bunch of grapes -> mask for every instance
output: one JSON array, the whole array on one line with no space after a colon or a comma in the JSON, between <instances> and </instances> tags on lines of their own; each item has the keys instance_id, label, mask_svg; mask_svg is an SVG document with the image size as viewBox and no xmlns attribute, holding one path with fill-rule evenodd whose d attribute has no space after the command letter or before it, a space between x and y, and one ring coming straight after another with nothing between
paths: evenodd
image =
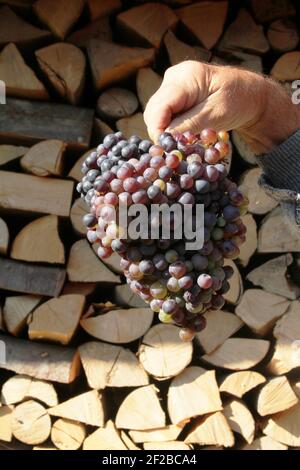
<instances>
[{"instance_id":1,"label":"bunch of grapes","mask_svg":"<svg viewBox=\"0 0 300 470\"><path fill-rule=\"evenodd\" d=\"M120 265L133 292L141 297L159 317L163 323L172 323L180 326L180 337L186 341L192 340L195 334L205 328L205 312L212 309L221 309L225 302L223 296L231 288L228 281L233 274L232 268L224 265L224 258L236 259L239 255L239 247L245 240L246 229L240 218L246 213L247 200L238 189L236 184L227 178L226 157L230 151L229 134L224 131L218 133L211 129L204 129L198 136L188 132L174 135L166 132L160 135L157 145L133 135L127 141L121 132L107 135L97 149L88 156L82 166L83 178L76 188L90 208L90 213L84 216L84 223L87 228L87 237L91 244L96 244L99 258L106 260L114 251L121 256ZM171 234L170 239L154 240L148 237L138 240L124 239L122 227L118 226L115 215L120 202L127 205L142 204L149 207L153 204L191 204L194 210L196 204L204 204L204 246L198 251L187 251L184 236L180 241ZM150 227L161 223L160 219L148 217ZM170 221L171 229L175 230L176 222L175 218Z\"/></svg>"}]
</instances>

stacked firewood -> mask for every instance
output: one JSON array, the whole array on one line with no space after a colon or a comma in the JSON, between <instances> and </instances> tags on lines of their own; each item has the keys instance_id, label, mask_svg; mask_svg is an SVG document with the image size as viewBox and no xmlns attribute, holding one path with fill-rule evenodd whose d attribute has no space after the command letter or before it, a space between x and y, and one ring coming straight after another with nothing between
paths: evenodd
<instances>
[{"instance_id":1,"label":"stacked firewood","mask_svg":"<svg viewBox=\"0 0 300 470\"><path fill-rule=\"evenodd\" d=\"M180 342L177 326L159 324L149 307L131 293L121 274L117 255L102 263L86 240L82 217L88 209L74 189L81 176L81 164L90 149L95 148L111 129L147 137L142 115L148 99L160 85L165 68L187 59L235 65L270 74L291 89L291 82L300 78L299 32L297 26L297 3L289 0L207 1L172 0L152 3L114 0L2 0L0 7L0 80L6 84L7 99L0 109L0 449L69 450L112 449L217 449L228 448L254 450L300 448L300 257L300 236L290 229L279 206L258 187L261 172L251 151L236 133L232 132L233 148L231 173L249 199L249 213L243 219L248 228L247 239L237 262L229 261L235 272L224 310L206 313L207 327L192 343Z\"/></svg>"}]
</instances>

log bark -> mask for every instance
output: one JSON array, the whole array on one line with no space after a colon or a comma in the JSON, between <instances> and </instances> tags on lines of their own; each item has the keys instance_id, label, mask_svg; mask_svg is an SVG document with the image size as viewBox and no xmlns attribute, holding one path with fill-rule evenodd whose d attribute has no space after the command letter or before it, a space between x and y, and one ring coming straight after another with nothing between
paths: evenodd
<instances>
[{"instance_id":1,"label":"log bark","mask_svg":"<svg viewBox=\"0 0 300 470\"><path fill-rule=\"evenodd\" d=\"M91 388L99 390L108 387L137 387L147 385L149 380L147 375L139 363L135 355L130 350L100 342L89 342L79 346L79 354L88 383Z\"/></svg>"},{"instance_id":2,"label":"log bark","mask_svg":"<svg viewBox=\"0 0 300 470\"><path fill-rule=\"evenodd\" d=\"M79 356L73 348L63 348L59 346L30 342L26 340L12 338L1 334L0 339L6 345L6 363L1 365L3 369L9 370L19 374L24 374L37 379L69 384L74 380L79 373L80 364L79 360Z\"/></svg>"},{"instance_id":3,"label":"log bark","mask_svg":"<svg viewBox=\"0 0 300 470\"><path fill-rule=\"evenodd\" d=\"M35 220L24 227L17 235L13 242L11 250L11 256L13 259L31 262L42 262L52 264L65 264L65 257L64 246L59 238L58 227L58 217L54 215L50 215Z\"/></svg>"},{"instance_id":4,"label":"log bark","mask_svg":"<svg viewBox=\"0 0 300 470\"><path fill-rule=\"evenodd\" d=\"M273 209L278 205L278 201L275 200L266 194L264 190L259 186L258 181L262 174L262 170L257 167L246 171L242 176L240 182L240 189L245 196L249 199L249 203L248 208L249 212L260 215L265 214Z\"/></svg>"},{"instance_id":5,"label":"log bark","mask_svg":"<svg viewBox=\"0 0 300 470\"><path fill-rule=\"evenodd\" d=\"M22 168L28 172L38 176L62 176L63 168L63 159L66 146L63 141L52 139L54 140L46 140L35 145L27 151L20 161Z\"/></svg>"},{"instance_id":6,"label":"log bark","mask_svg":"<svg viewBox=\"0 0 300 470\"><path fill-rule=\"evenodd\" d=\"M154 385L149 385L147 386L136 389L127 396L120 406L116 416L116 427L121 429L140 430L154 429L165 426L166 417L161 407Z\"/></svg>"},{"instance_id":7,"label":"log bark","mask_svg":"<svg viewBox=\"0 0 300 470\"><path fill-rule=\"evenodd\" d=\"M30 340L44 340L53 342L57 342L61 344L66 345L70 343L78 328L80 319L84 310L85 304L85 297L77 294L71 294L67 295L63 295L56 299L51 299L35 309L30 318L28 332Z\"/></svg>"},{"instance_id":8,"label":"log bark","mask_svg":"<svg viewBox=\"0 0 300 470\"><path fill-rule=\"evenodd\" d=\"M193 347L191 342L182 342L179 337L179 331L178 326L159 324L152 327L145 335L139 350L139 359L145 370L153 376L159 379L166 379L175 376L184 370L191 361L193 352Z\"/></svg>"},{"instance_id":9,"label":"log bark","mask_svg":"<svg viewBox=\"0 0 300 470\"><path fill-rule=\"evenodd\" d=\"M148 3L130 9L117 15L117 25L126 36L132 36L139 42L159 48L162 41L163 37L168 30L174 29L178 21L176 14L167 6L159 3Z\"/></svg>"},{"instance_id":10,"label":"log bark","mask_svg":"<svg viewBox=\"0 0 300 470\"><path fill-rule=\"evenodd\" d=\"M241 435L246 441L249 445L253 442L255 433L255 422L251 413L245 404L241 400L233 399L224 408L223 412L225 416L232 431L237 433Z\"/></svg>"},{"instance_id":11,"label":"log bark","mask_svg":"<svg viewBox=\"0 0 300 470\"><path fill-rule=\"evenodd\" d=\"M224 311L220 310L213 310L203 314L206 319L206 326L204 330L196 334L196 340L200 345L206 354L208 354L212 352L220 346L230 337L236 333L239 329L243 327L244 323L235 315L229 312Z\"/></svg>"},{"instance_id":12,"label":"log bark","mask_svg":"<svg viewBox=\"0 0 300 470\"><path fill-rule=\"evenodd\" d=\"M241 371L228 374L222 381L219 388L221 392L227 393L236 397L241 398L248 392L253 389L262 384L266 381L265 377L261 374L257 372L253 371Z\"/></svg>"},{"instance_id":13,"label":"log bark","mask_svg":"<svg viewBox=\"0 0 300 470\"><path fill-rule=\"evenodd\" d=\"M73 0L72 2L65 0L37 0L33 7L36 14L41 21L46 24L55 36L63 40L70 31L81 15L84 5L84 0Z\"/></svg>"},{"instance_id":14,"label":"log bark","mask_svg":"<svg viewBox=\"0 0 300 470\"><path fill-rule=\"evenodd\" d=\"M76 396L49 409L48 411L50 415L79 422L87 425L100 427L104 427L104 410L102 396L95 390L93 390Z\"/></svg>"},{"instance_id":15,"label":"log bark","mask_svg":"<svg viewBox=\"0 0 300 470\"><path fill-rule=\"evenodd\" d=\"M209 364L231 370L245 370L253 367L263 360L269 350L270 342L265 340L250 339L242 338L229 338L220 347L210 354L202 355L202 359Z\"/></svg>"},{"instance_id":16,"label":"log bark","mask_svg":"<svg viewBox=\"0 0 300 470\"><path fill-rule=\"evenodd\" d=\"M27 319L30 314L37 306L41 302L42 296L24 295L17 296L7 297L4 304L3 311L3 318L8 332L15 336L19 336L23 331L25 327Z\"/></svg>"},{"instance_id":17,"label":"log bark","mask_svg":"<svg viewBox=\"0 0 300 470\"><path fill-rule=\"evenodd\" d=\"M211 445L221 446L228 447L233 447L234 443L234 436L224 415L220 412L216 412L206 417L201 420L195 425L193 429L187 436L184 442L188 444Z\"/></svg>"},{"instance_id":18,"label":"log bark","mask_svg":"<svg viewBox=\"0 0 300 470\"><path fill-rule=\"evenodd\" d=\"M155 72L149 67L145 67L139 69L137 74L136 83L138 97L140 102L143 109L145 109L147 103L151 97L157 90L160 86L162 82L162 77Z\"/></svg>"},{"instance_id":19,"label":"log bark","mask_svg":"<svg viewBox=\"0 0 300 470\"><path fill-rule=\"evenodd\" d=\"M119 277L112 273L100 260L96 255L90 246L87 240L81 240L76 242L71 248L67 268L68 277L71 282L98 282L116 284L120 283Z\"/></svg>"},{"instance_id":20,"label":"log bark","mask_svg":"<svg viewBox=\"0 0 300 470\"><path fill-rule=\"evenodd\" d=\"M10 238L8 228L6 223L1 217L0 219L0 254L2 255L6 255L8 251L9 244Z\"/></svg>"},{"instance_id":21,"label":"log bark","mask_svg":"<svg viewBox=\"0 0 300 470\"><path fill-rule=\"evenodd\" d=\"M154 49L132 48L113 43L109 43L105 41L92 39L89 44L88 48L88 52L95 88L99 90L119 82L135 73L139 68L147 66L153 62L154 56Z\"/></svg>"},{"instance_id":22,"label":"log bark","mask_svg":"<svg viewBox=\"0 0 300 470\"><path fill-rule=\"evenodd\" d=\"M112 310L109 312L101 315L86 317L83 318L80 323L82 328L90 335L100 340L118 344L129 343L143 336L147 332L151 325L153 317L153 312L148 308L134 308L126 310Z\"/></svg>"},{"instance_id":23,"label":"log bark","mask_svg":"<svg viewBox=\"0 0 300 470\"><path fill-rule=\"evenodd\" d=\"M217 3L210 1L195 4L178 9L176 12L180 20L191 34L193 38L198 41L207 49L211 49L218 41L222 33L227 14L228 6L228 1L223 1Z\"/></svg>"},{"instance_id":24,"label":"log bark","mask_svg":"<svg viewBox=\"0 0 300 470\"><path fill-rule=\"evenodd\" d=\"M0 124L0 141L11 144L32 145L42 140L53 139L58 139L64 141L71 150L76 151L84 150L88 148L90 143L93 121L94 111L90 109L78 108L65 104L33 102L8 98L5 106L1 107Z\"/></svg>"},{"instance_id":25,"label":"log bark","mask_svg":"<svg viewBox=\"0 0 300 470\"><path fill-rule=\"evenodd\" d=\"M290 303L286 298L258 289L248 289L244 293L240 303L235 310L236 315L241 318L243 322L247 324L250 329L255 333L261 336L267 336L268 334L273 328L277 320L285 314L289 307Z\"/></svg>"},{"instance_id":26,"label":"log bark","mask_svg":"<svg viewBox=\"0 0 300 470\"><path fill-rule=\"evenodd\" d=\"M215 371L208 371L199 367L192 366L186 369L172 380L168 394L168 411L172 423L178 425L183 424L194 417L222 410L222 404L215 376Z\"/></svg>"},{"instance_id":27,"label":"log bark","mask_svg":"<svg viewBox=\"0 0 300 470\"><path fill-rule=\"evenodd\" d=\"M55 297L59 295L63 288L65 280L66 273L63 268L39 266L40 265L32 265L12 260L0 258L0 289L36 295L54 296Z\"/></svg>"},{"instance_id":28,"label":"log bark","mask_svg":"<svg viewBox=\"0 0 300 470\"><path fill-rule=\"evenodd\" d=\"M33 445L38 445L47 441L51 431L51 419L47 412L46 408L34 400L30 400L15 407L12 414L12 432L15 438L24 444Z\"/></svg>"},{"instance_id":29,"label":"log bark","mask_svg":"<svg viewBox=\"0 0 300 470\"><path fill-rule=\"evenodd\" d=\"M1 392L1 403L7 405L13 405L31 399L37 400L50 407L58 405L58 399L57 394L53 385L45 381L38 380L25 375L15 375L9 379L3 384Z\"/></svg>"},{"instance_id":30,"label":"log bark","mask_svg":"<svg viewBox=\"0 0 300 470\"><path fill-rule=\"evenodd\" d=\"M65 419L58 419L53 425L51 431L51 439L54 445L60 450L66 451L70 451L79 450L83 443L85 439L86 435L86 430L85 426L81 423L75 422Z\"/></svg>"},{"instance_id":31,"label":"log bark","mask_svg":"<svg viewBox=\"0 0 300 470\"><path fill-rule=\"evenodd\" d=\"M81 100L85 85L85 81L86 61L85 56L81 50L72 44L62 43L56 43L45 48L37 50L35 53L38 63L41 69L58 94L64 99L73 105L77 105Z\"/></svg>"},{"instance_id":32,"label":"log bark","mask_svg":"<svg viewBox=\"0 0 300 470\"><path fill-rule=\"evenodd\" d=\"M99 97L97 103L97 111L100 117L104 119L111 120L115 120L128 117L135 113L139 105L138 101L134 93L129 90L121 88L114 87L107 90L102 93Z\"/></svg>"},{"instance_id":33,"label":"log bark","mask_svg":"<svg viewBox=\"0 0 300 470\"><path fill-rule=\"evenodd\" d=\"M7 96L11 96L25 98L40 100L46 100L50 98L44 85L36 76L32 69L28 66L26 64L16 46L12 43L6 45L0 54L0 74L1 78L5 83Z\"/></svg>"},{"instance_id":34,"label":"log bark","mask_svg":"<svg viewBox=\"0 0 300 470\"><path fill-rule=\"evenodd\" d=\"M274 378L263 385L257 396L257 401L256 406L258 413L262 416L272 415L286 410L292 407L298 403L298 399L291 386L288 380L285 376Z\"/></svg>"}]
</instances>

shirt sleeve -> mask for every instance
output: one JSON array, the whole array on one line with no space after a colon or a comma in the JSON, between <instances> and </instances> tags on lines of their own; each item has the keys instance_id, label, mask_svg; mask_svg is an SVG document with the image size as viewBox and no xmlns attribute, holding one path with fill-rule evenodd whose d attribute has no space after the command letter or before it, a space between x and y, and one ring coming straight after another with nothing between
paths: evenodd
<instances>
[{"instance_id":1,"label":"shirt sleeve","mask_svg":"<svg viewBox=\"0 0 300 470\"><path fill-rule=\"evenodd\" d=\"M281 203L284 211L294 226L298 226L300 237L300 129L288 139L280 145L274 148L270 153L257 157L257 163L262 168L263 173L260 179L259 183L266 193Z\"/></svg>"}]
</instances>

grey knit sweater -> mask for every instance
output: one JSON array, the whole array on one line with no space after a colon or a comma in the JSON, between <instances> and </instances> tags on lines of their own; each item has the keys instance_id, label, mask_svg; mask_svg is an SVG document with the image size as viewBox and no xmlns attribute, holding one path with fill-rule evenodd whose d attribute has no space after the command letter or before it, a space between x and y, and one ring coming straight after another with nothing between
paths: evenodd
<instances>
[{"instance_id":1,"label":"grey knit sweater","mask_svg":"<svg viewBox=\"0 0 300 470\"><path fill-rule=\"evenodd\" d=\"M263 170L263 174L260 180L260 184L269 195L279 201L282 205L284 211L293 227L297 231L300 237L300 130L299 130L279 146L274 148L269 154L257 157L258 164Z\"/></svg>"}]
</instances>

